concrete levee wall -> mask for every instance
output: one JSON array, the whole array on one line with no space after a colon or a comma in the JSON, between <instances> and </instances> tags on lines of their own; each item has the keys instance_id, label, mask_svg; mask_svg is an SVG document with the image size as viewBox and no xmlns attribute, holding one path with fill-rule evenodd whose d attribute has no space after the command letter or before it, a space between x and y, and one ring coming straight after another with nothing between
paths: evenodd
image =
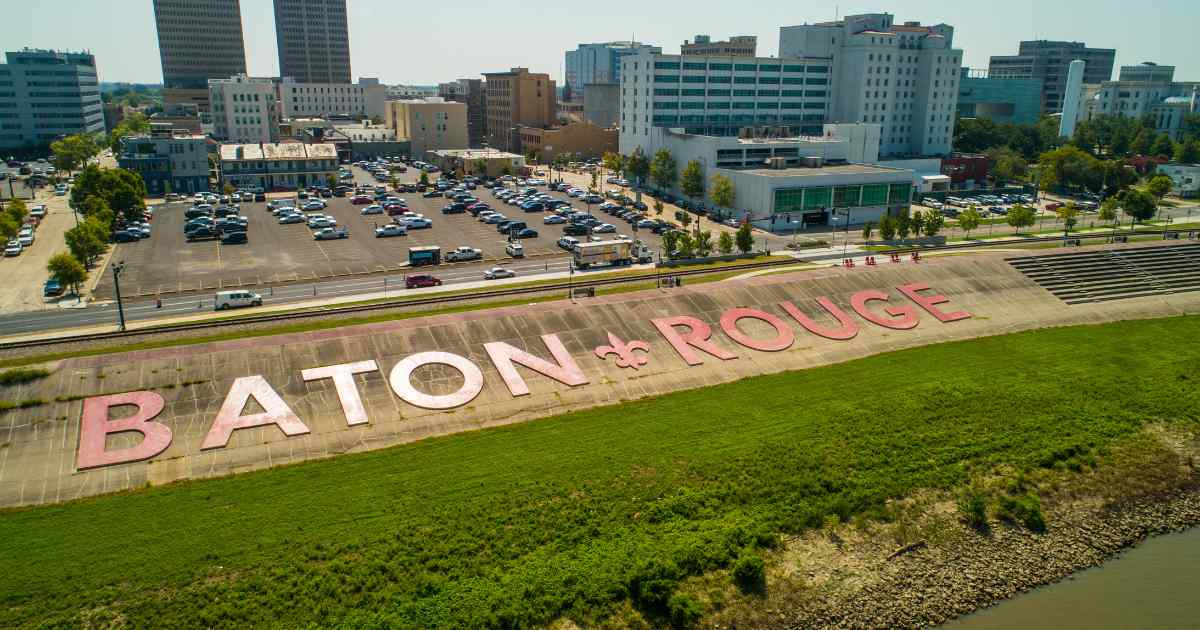
<instances>
[{"instance_id":1,"label":"concrete levee wall","mask_svg":"<svg viewBox=\"0 0 1200 630\"><path fill-rule=\"evenodd\" d=\"M909 347L1036 328L1200 312L1200 293L1182 294L1067 307L994 254L789 274L570 302L552 303L349 327L334 330L63 360L46 379L0 391L7 400L44 399L47 404L0 414L0 506L50 503L182 479L218 476L403 443L429 437L535 419L564 412L738 380L745 377L822 365ZM171 429L170 446L149 460L79 470L78 458L84 397L144 390L162 397L164 409L154 420ZM480 395L452 410L427 409L405 402L389 384L391 369L407 356L434 350L467 357L483 374ZM200 448L236 378L261 375L309 430L307 434L288 437L275 425L234 430L225 448ZM514 397L483 344L501 341L554 363L542 335L556 335L589 382L573 387L517 365L530 394ZM718 325L722 314L734 308L755 308L780 318L796 336L789 348L769 353L738 344ZM726 361L696 350L703 363L690 367L650 320L677 316L693 316L713 327L712 343L737 357ZM350 427L335 386L329 379L304 381L300 370L372 360L380 369L354 377L368 422ZM866 307L881 317L886 306L915 308L920 323L908 331L875 326L853 310L850 296L863 291L884 291L891 299ZM858 325L858 336L841 342L809 333L779 305L788 301L824 327L837 324L815 301L826 296ZM413 386L421 392L440 396L458 390L465 380L456 369L435 364L414 371ZM896 289L914 282L931 286L925 295L945 294L944 311L966 310L972 317L943 323ZM618 367L619 356L597 357L596 348L610 345L609 332L621 341L645 340L645 366ZM770 340L777 332L764 321L743 318L737 328L752 339ZM115 450L140 444L140 433L109 433L105 449ZM113 407L109 419L128 415L132 408ZM262 413L259 403L252 399L242 413Z\"/></svg>"}]
</instances>

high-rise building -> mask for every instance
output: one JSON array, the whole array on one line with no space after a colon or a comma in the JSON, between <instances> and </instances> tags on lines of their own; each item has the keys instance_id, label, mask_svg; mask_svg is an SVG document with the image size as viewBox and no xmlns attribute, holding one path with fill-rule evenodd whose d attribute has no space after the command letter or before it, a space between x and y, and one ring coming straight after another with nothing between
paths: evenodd
<instances>
[{"instance_id":1,"label":"high-rise building","mask_svg":"<svg viewBox=\"0 0 1200 630\"><path fill-rule=\"evenodd\" d=\"M620 82L620 58L645 50L654 53L662 53L661 48L633 41L618 41L604 43L578 44L577 49L565 52L565 89L567 93L567 100L582 101L586 84L616 84Z\"/></svg>"},{"instance_id":2,"label":"high-rise building","mask_svg":"<svg viewBox=\"0 0 1200 630\"><path fill-rule=\"evenodd\" d=\"M827 59L788 59L746 57L662 55L643 52L623 58L620 115L621 147L643 145L656 128L682 128L689 134L716 136L737 136L745 128L773 128L776 135L820 134L827 115L830 100L829 81L831 62Z\"/></svg>"},{"instance_id":3,"label":"high-rise building","mask_svg":"<svg viewBox=\"0 0 1200 630\"><path fill-rule=\"evenodd\" d=\"M882 126L880 155L885 157L946 155L950 153L956 112L962 51L953 48L953 27L945 24L924 26L917 22L894 23L892 14L878 13L848 16L839 21L780 28L779 55L786 64L788 58L823 58L829 60L830 106L826 122L878 124Z\"/></svg>"},{"instance_id":4,"label":"high-rise building","mask_svg":"<svg viewBox=\"0 0 1200 630\"><path fill-rule=\"evenodd\" d=\"M400 100L387 102L385 124L394 131L397 141L410 143L410 156L416 159L425 159L428 152L438 150L467 149L468 139L467 108L465 104L435 98L426 100Z\"/></svg>"},{"instance_id":5,"label":"high-rise building","mask_svg":"<svg viewBox=\"0 0 1200 630\"><path fill-rule=\"evenodd\" d=\"M1020 42L1018 54L1014 56L991 56L988 75L992 78L1037 79L1043 81L1042 114L1061 113L1070 63L1075 60L1083 60L1085 64L1083 84L1097 84L1111 80L1116 51L1112 49L1089 48L1082 42L1037 40Z\"/></svg>"},{"instance_id":6,"label":"high-rise building","mask_svg":"<svg viewBox=\"0 0 1200 630\"><path fill-rule=\"evenodd\" d=\"M684 41L681 45L681 55L729 56L756 57L757 36L734 36L725 41L713 41L709 35L697 35L692 42Z\"/></svg>"},{"instance_id":7,"label":"high-rise building","mask_svg":"<svg viewBox=\"0 0 1200 630\"><path fill-rule=\"evenodd\" d=\"M485 102L483 81L479 79L461 79L456 81L438 84L438 96L448 101L463 103L467 105L467 119L469 143L470 147L475 148L481 147L486 133Z\"/></svg>"},{"instance_id":8,"label":"high-rise building","mask_svg":"<svg viewBox=\"0 0 1200 630\"><path fill-rule=\"evenodd\" d=\"M518 151L520 147L519 127L544 127L552 125L556 120L556 83L545 73L530 73L527 68L519 67L506 72L484 73L485 85L487 138L489 146L505 151Z\"/></svg>"},{"instance_id":9,"label":"high-rise building","mask_svg":"<svg viewBox=\"0 0 1200 630\"><path fill-rule=\"evenodd\" d=\"M346 0L274 0L277 42L281 77L289 77L300 83L351 84L351 71Z\"/></svg>"},{"instance_id":10,"label":"high-rise building","mask_svg":"<svg viewBox=\"0 0 1200 630\"><path fill-rule=\"evenodd\" d=\"M299 83L285 76L277 85L282 118L289 119L301 117L328 117L333 116L383 119L385 113L386 87L376 81L362 79L356 84L325 84Z\"/></svg>"},{"instance_id":11,"label":"high-rise building","mask_svg":"<svg viewBox=\"0 0 1200 630\"><path fill-rule=\"evenodd\" d=\"M104 111L100 96L94 55L89 54L25 49L6 53L6 64L0 64L0 111L0 148L6 149L43 147L62 136L83 133L101 133L105 131Z\"/></svg>"},{"instance_id":12,"label":"high-rise building","mask_svg":"<svg viewBox=\"0 0 1200 630\"><path fill-rule=\"evenodd\" d=\"M249 77L243 74L229 78L209 80L209 88L214 138L225 142L240 143L268 143L277 142L279 138L279 123L275 83L271 79Z\"/></svg>"},{"instance_id":13,"label":"high-rise building","mask_svg":"<svg viewBox=\"0 0 1200 630\"><path fill-rule=\"evenodd\" d=\"M227 78L247 71L239 0L207 0L203 2L192 0L153 0L164 86L164 104L194 103L203 111L208 111L207 84L210 79Z\"/></svg>"}]
</instances>

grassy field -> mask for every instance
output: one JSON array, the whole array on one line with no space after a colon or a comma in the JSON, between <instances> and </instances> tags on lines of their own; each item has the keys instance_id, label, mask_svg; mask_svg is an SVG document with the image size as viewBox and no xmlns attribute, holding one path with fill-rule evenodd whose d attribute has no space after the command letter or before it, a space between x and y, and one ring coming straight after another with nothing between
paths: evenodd
<instances>
[{"instance_id":1,"label":"grassy field","mask_svg":"<svg viewBox=\"0 0 1200 630\"><path fill-rule=\"evenodd\" d=\"M254 627L517 627L568 618L587 623L623 613L656 625L693 620L703 609L678 591L683 580L768 558L779 537L836 519L889 519L887 501L922 489L953 490L997 469L1079 471L1105 464L1107 455L1154 421L1200 429L1200 344L1178 343L1200 336L1200 316L1048 330L914 349L817 369L763 377L538 421L221 479L186 483L42 508L0 512L0 626Z\"/></svg>"}]
</instances>

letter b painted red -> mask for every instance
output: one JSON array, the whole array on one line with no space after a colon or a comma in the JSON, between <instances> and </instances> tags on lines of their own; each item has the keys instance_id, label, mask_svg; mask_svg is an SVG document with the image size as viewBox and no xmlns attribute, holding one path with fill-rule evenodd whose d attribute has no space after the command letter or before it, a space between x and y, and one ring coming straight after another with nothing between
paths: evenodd
<instances>
[{"instance_id":1,"label":"letter b painted red","mask_svg":"<svg viewBox=\"0 0 1200 630\"><path fill-rule=\"evenodd\" d=\"M83 470L111 465L145 460L156 456L168 448L172 441L172 431L164 424L151 421L163 410L165 403L161 395L147 390L92 397L84 399L79 446L77 456L77 470ZM138 445L122 449L106 450L107 435L125 432L139 432L144 437ZM117 420L108 420L110 408L125 405L137 406L136 414Z\"/></svg>"}]
</instances>

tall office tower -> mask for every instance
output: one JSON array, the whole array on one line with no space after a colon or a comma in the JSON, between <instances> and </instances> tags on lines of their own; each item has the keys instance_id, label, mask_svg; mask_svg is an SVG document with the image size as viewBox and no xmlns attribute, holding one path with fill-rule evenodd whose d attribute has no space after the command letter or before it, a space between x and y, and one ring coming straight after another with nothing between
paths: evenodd
<instances>
[{"instance_id":1,"label":"tall office tower","mask_svg":"<svg viewBox=\"0 0 1200 630\"><path fill-rule=\"evenodd\" d=\"M519 127L547 127L556 121L556 83L546 73L532 73L525 67L516 67L507 72L483 73L486 80L484 93L486 118L486 139L490 147L512 152L520 151Z\"/></svg>"},{"instance_id":2,"label":"tall office tower","mask_svg":"<svg viewBox=\"0 0 1200 630\"><path fill-rule=\"evenodd\" d=\"M208 80L226 78L247 72L239 0L153 0L163 76L165 104L189 103L196 104L203 111L208 111Z\"/></svg>"},{"instance_id":3,"label":"tall office tower","mask_svg":"<svg viewBox=\"0 0 1200 630\"><path fill-rule=\"evenodd\" d=\"M347 84L351 82L351 75L346 0L274 0L274 6L280 70L280 76L293 78L297 83L328 83Z\"/></svg>"},{"instance_id":4,"label":"tall office tower","mask_svg":"<svg viewBox=\"0 0 1200 630\"><path fill-rule=\"evenodd\" d=\"M620 84L620 58L646 50L653 53L662 53L662 48L634 41L616 41L604 43L579 44L576 50L570 50L565 52L565 87L572 101L582 101L585 86L591 84Z\"/></svg>"},{"instance_id":5,"label":"tall office tower","mask_svg":"<svg viewBox=\"0 0 1200 630\"><path fill-rule=\"evenodd\" d=\"M1115 57L1115 49L1088 48L1084 42L1074 42L1038 40L1020 42L1018 56L991 56L989 66L989 76L993 78L1041 79L1043 83L1042 102L1042 114L1058 113L1062 111L1070 63L1078 59L1085 62L1083 83L1090 85L1111 81Z\"/></svg>"},{"instance_id":6,"label":"tall office tower","mask_svg":"<svg viewBox=\"0 0 1200 630\"><path fill-rule=\"evenodd\" d=\"M953 48L953 27L945 24L924 26L917 22L893 23L894 16L886 13L847 16L839 21L780 28L780 58L825 58L831 61L831 105L827 122L878 124L882 126L880 155L890 157L944 155L950 153L956 112L962 51Z\"/></svg>"},{"instance_id":7,"label":"tall office tower","mask_svg":"<svg viewBox=\"0 0 1200 630\"><path fill-rule=\"evenodd\" d=\"M44 147L64 135L101 133L105 130L104 113L99 91L95 59L91 54L29 49L6 52L6 62L0 65L0 149L14 149Z\"/></svg>"}]
</instances>

